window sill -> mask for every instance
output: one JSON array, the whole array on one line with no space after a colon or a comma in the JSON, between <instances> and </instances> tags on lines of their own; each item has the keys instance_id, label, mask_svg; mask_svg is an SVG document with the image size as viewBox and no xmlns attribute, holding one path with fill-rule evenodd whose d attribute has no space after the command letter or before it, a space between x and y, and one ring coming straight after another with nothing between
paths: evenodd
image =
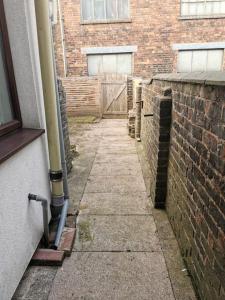
<instances>
[{"instance_id":1,"label":"window sill","mask_svg":"<svg viewBox=\"0 0 225 300\"><path fill-rule=\"evenodd\" d=\"M15 131L14 131L9 134L0 137L0 163L4 162L5 161L25 147L32 142L42 135L45 131L42 129L19 129Z\"/></svg>"},{"instance_id":2,"label":"window sill","mask_svg":"<svg viewBox=\"0 0 225 300\"><path fill-rule=\"evenodd\" d=\"M224 19L225 17L224 13L223 15L207 16L182 16L177 19L181 20L196 20L211 19Z\"/></svg>"},{"instance_id":3,"label":"window sill","mask_svg":"<svg viewBox=\"0 0 225 300\"><path fill-rule=\"evenodd\" d=\"M84 25L90 25L105 24L121 23L132 23L132 19L119 19L117 20L100 20L92 21L94 20L88 21L83 21L79 24Z\"/></svg>"}]
</instances>

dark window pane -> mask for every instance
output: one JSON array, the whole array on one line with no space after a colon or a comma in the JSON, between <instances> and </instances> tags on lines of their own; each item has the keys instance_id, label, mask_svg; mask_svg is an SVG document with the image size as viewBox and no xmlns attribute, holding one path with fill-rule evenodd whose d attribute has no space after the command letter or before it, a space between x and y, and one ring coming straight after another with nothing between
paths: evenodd
<instances>
[{"instance_id":1,"label":"dark window pane","mask_svg":"<svg viewBox=\"0 0 225 300\"><path fill-rule=\"evenodd\" d=\"M3 47L2 33L0 31L0 126L9 122L13 120L13 111L11 105L11 98L8 83L8 79L6 70L5 65L5 55Z\"/></svg>"}]
</instances>

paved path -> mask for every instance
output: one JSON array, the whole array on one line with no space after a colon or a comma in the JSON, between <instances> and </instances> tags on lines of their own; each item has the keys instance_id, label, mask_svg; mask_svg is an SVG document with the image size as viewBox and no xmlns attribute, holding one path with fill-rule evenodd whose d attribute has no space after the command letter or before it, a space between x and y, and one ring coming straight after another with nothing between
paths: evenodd
<instances>
[{"instance_id":1,"label":"paved path","mask_svg":"<svg viewBox=\"0 0 225 300\"><path fill-rule=\"evenodd\" d=\"M85 157L80 157L80 165L75 167L79 167L81 176L74 175L70 179L70 183L76 193L72 196L75 203L81 197L83 197L79 207L80 211L77 222L78 230L73 252L71 257L65 260L63 267L58 270L49 296L49 300L74 300L78 299L89 300L95 299L104 300L121 300L126 299L133 300L175 300L164 258L156 231L156 228L147 196L141 169L134 141L127 136L126 120L105 120L100 123L85 137L79 137L89 139L89 143L85 145L86 153ZM79 188L76 187L79 182Z\"/></svg>"}]
</instances>

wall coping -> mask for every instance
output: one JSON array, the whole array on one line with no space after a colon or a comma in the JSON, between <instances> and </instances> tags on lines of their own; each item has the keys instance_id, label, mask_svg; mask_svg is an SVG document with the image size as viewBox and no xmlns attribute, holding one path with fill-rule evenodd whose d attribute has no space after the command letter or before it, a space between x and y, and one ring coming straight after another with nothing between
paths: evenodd
<instances>
[{"instance_id":1,"label":"wall coping","mask_svg":"<svg viewBox=\"0 0 225 300\"><path fill-rule=\"evenodd\" d=\"M202 72L182 73L181 73L159 74L153 77L153 80L169 81L178 82L188 83L199 84L208 85L221 86L225 86L225 70L224 72L220 71L216 72Z\"/></svg>"}]
</instances>

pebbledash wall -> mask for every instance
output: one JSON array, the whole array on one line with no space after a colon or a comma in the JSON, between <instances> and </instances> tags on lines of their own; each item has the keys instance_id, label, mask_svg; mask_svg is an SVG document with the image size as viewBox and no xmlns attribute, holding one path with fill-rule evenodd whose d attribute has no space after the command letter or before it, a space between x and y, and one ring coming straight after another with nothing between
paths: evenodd
<instances>
[{"instance_id":1,"label":"pebbledash wall","mask_svg":"<svg viewBox=\"0 0 225 300\"><path fill-rule=\"evenodd\" d=\"M33 254L37 247L43 233L43 223L42 208L40 204L34 202L29 204L28 197L28 193L39 194L48 199L50 205L50 190L48 174L49 166L48 160L46 135L44 134L8 159L4 162L0 164L0 189L1 193L0 200L0 300L6 300L11 299L16 288ZM8 0L4 0L5 10L11 48L16 81L24 128L46 128L45 121L44 102L39 57L34 0L24 1Z\"/></svg>"},{"instance_id":2,"label":"pebbledash wall","mask_svg":"<svg viewBox=\"0 0 225 300\"><path fill-rule=\"evenodd\" d=\"M144 148L144 152L149 162L149 194L156 207L166 207L167 212L188 269L192 277L197 292L202 300L225 299L225 78L224 73L192 73L183 75L174 74L170 75L158 75L149 83L143 83L142 92L143 109L141 115L141 140Z\"/></svg>"},{"instance_id":3,"label":"pebbledash wall","mask_svg":"<svg viewBox=\"0 0 225 300\"><path fill-rule=\"evenodd\" d=\"M176 70L177 60L177 51L172 49L174 44L205 43L216 43L225 41L225 18L196 18L190 19L181 18L180 12L181 8L180 0L170 0L162 1L154 0L150 1L142 0L130 0L130 19L125 22L118 22L92 23L86 24L82 23L80 0L60 0L61 10L61 18L58 17L58 21L54 28L54 36L58 70L59 76L64 77L63 50L62 44L64 43L67 69L67 76L88 76L87 56L81 48L102 47L129 46L133 46L137 47L137 51L133 53L133 75L136 76L148 77L154 74L172 72ZM62 26L64 34L61 34L60 23Z\"/></svg>"}]
</instances>

